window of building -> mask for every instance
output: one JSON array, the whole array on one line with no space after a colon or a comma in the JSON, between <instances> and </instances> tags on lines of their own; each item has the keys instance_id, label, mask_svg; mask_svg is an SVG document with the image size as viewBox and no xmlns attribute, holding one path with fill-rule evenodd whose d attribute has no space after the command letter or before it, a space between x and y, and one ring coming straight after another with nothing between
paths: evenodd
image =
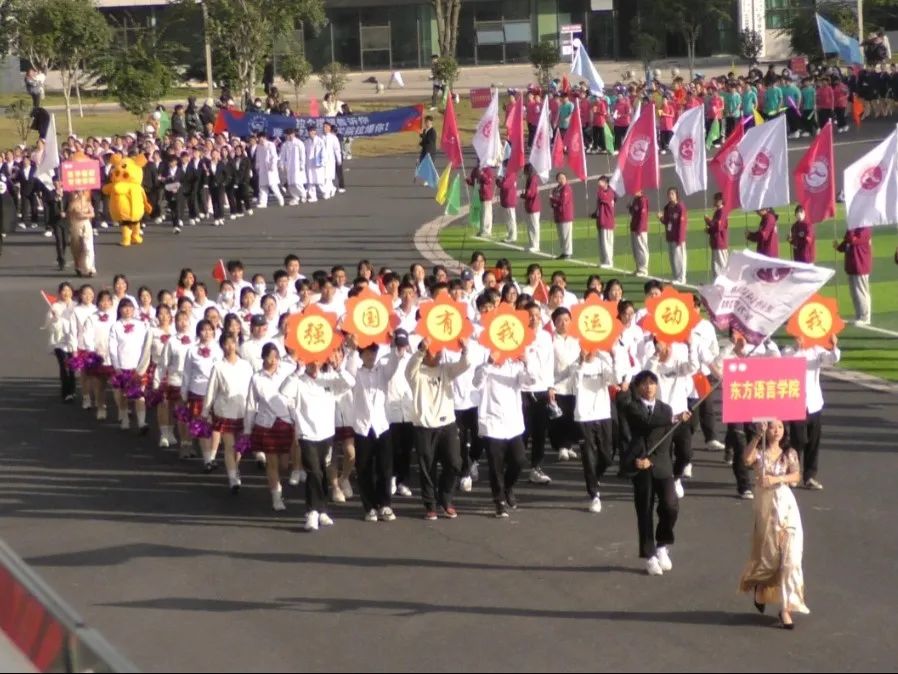
<instances>
[{"instance_id":1,"label":"window of building","mask_svg":"<svg viewBox=\"0 0 898 674\"><path fill-rule=\"evenodd\" d=\"M797 9L814 6L814 0L765 0L766 28L770 30L782 29L787 27Z\"/></svg>"}]
</instances>

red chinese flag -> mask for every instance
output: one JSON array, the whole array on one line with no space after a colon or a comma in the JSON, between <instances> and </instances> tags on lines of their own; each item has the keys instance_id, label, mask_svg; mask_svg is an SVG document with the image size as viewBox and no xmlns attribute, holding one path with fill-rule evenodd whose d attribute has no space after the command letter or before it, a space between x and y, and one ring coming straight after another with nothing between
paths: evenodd
<instances>
[{"instance_id":1,"label":"red chinese flag","mask_svg":"<svg viewBox=\"0 0 898 674\"><path fill-rule=\"evenodd\" d=\"M583 135L583 129L580 112L580 106L575 104L570 124L566 134L565 140L567 147L567 164L573 172L581 181L585 181L587 177L587 171L584 140Z\"/></svg>"},{"instance_id":2,"label":"red chinese flag","mask_svg":"<svg viewBox=\"0 0 898 674\"><path fill-rule=\"evenodd\" d=\"M724 200L724 213L727 214L741 204L739 184L744 165L738 146L744 134L744 128L742 124L737 124L735 129L709 163L709 169L715 180Z\"/></svg>"},{"instance_id":3,"label":"red chinese flag","mask_svg":"<svg viewBox=\"0 0 898 674\"><path fill-rule=\"evenodd\" d=\"M44 300L48 306L52 306L57 300L56 296L48 293L41 289L41 295Z\"/></svg>"},{"instance_id":4,"label":"red chinese flag","mask_svg":"<svg viewBox=\"0 0 898 674\"><path fill-rule=\"evenodd\" d=\"M653 104L647 103L641 107L638 117L631 126L620 148L617 169L612 177L611 188L620 196L627 194L632 195L641 190L659 188L659 169L657 140L655 126L655 110Z\"/></svg>"},{"instance_id":5,"label":"red chinese flag","mask_svg":"<svg viewBox=\"0 0 898 674\"><path fill-rule=\"evenodd\" d=\"M552 168L555 169L562 168L565 162L564 147L561 135L561 131L557 130L552 148Z\"/></svg>"},{"instance_id":6,"label":"red chinese flag","mask_svg":"<svg viewBox=\"0 0 898 674\"><path fill-rule=\"evenodd\" d=\"M217 282L222 283L227 277L227 270L223 262L220 258L213 269L212 274L213 277Z\"/></svg>"},{"instance_id":7,"label":"red chinese flag","mask_svg":"<svg viewBox=\"0 0 898 674\"><path fill-rule=\"evenodd\" d=\"M309 117L318 117L320 113L319 102L317 98L313 97L309 99Z\"/></svg>"},{"instance_id":8,"label":"red chinese flag","mask_svg":"<svg viewBox=\"0 0 898 674\"><path fill-rule=\"evenodd\" d=\"M462 167L462 158L461 141L454 109L454 97L451 93L447 96L441 135L440 148L450 161L452 166L457 169Z\"/></svg>"},{"instance_id":9,"label":"red chinese flag","mask_svg":"<svg viewBox=\"0 0 898 674\"><path fill-rule=\"evenodd\" d=\"M532 297L534 301L544 304L548 304L549 298L548 293L548 289L544 281L540 279L534 288Z\"/></svg>"},{"instance_id":10,"label":"red chinese flag","mask_svg":"<svg viewBox=\"0 0 898 674\"><path fill-rule=\"evenodd\" d=\"M570 93L570 85L569 80L567 74L564 74L562 79L561 86L561 93Z\"/></svg>"},{"instance_id":11,"label":"red chinese flag","mask_svg":"<svg viewBox=\"0 0 898 674\"><path fill-rule=\"evenodd\" d=\"M507 122L507 128L508 138L511 145L511 152L507 167L507 173L517 173L523 169L526 163L525 148L523 101L519 95L516 99L510 111Z\"/></svg>"},{"instance_id":12,"label":"red chinese flag","mask_svg":"<svg viewBox=\"0 0 898 674\"><path fill-rule=\"evenodd\" d=\"M808 222L814 224L835 216L835 182L833 136L833 122L829 121L814 140L796 167L794 173L797 202L805 208Z\"/></svg>"}]
</instances>

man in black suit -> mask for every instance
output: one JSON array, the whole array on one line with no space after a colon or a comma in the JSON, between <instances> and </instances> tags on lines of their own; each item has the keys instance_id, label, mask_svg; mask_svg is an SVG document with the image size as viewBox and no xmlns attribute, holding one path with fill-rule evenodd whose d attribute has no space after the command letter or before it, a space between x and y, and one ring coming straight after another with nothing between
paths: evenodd
<instances>
[{"instance_id":1,"label":"man in black suit","mask_svg":"<svg viewBox=\"0 0 898 674\"><path fill-rule=\"evenodd\" d=\"M213 209L213 226L220 226L224 224L223 209L224 190L228 179L228 171L226 163L222 161L219 149L212 149L209 158L203 160L203 179L209 190Z\"/></svg>"},{"instance_id":2,"label":"man in black suit","mask_svg":"<svg viewBox=\"0 0 898 674\"><path fill-rule=\"evenodd\" d=\"M432 159L435 158L437 146L437 136L433 124L433 117L428 115L424 120L424 129L420 134L419 147L421 148L418 163L424 160L425 155L430 154Z\"/></svg>"},{"instance_id":3,"label":"man in black suit","mask_svg":"<svg viewBox=\"0 0 898 674\"><path fill-rule=\"evenodd\" d=\"M622 469L631 475L634 489L634 503L637 515L640 557L646 559L646 568L649 575L659 575L672 569L668 547L674 543L674 528L678 513L678 500L675 490L671 452L671 430L675 423L687 422L691 415L687 411L675 418L670 407L657 399L658 377L650 371L642 371L634 377L631 384L632 398L623 409L632 434L631 441L622 458ZM659 526L654 530L653 510L656 498L658 503Z\"/></svg>"},{"instance_id":4,"label":"man in black suit","mask_svg":"<svg viewBox=\"0 0 898 674\"><path fill-rule=\"evenodd\" d=\"M170 154L167 159L167 163L163 171L158 176L165 192L165 198L172 224L174 234L179 234L184 224L186 205L186 198L189 188L186 182L186 166L189 160L189 156L185 151L180 159L174 154Z\"/></svg>"}]
</instances>

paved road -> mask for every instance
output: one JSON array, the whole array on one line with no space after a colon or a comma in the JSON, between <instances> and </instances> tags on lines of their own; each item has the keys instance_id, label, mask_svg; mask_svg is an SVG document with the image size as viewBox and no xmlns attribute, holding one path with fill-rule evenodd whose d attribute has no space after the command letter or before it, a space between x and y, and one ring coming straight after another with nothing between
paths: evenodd
<instances>
[{"instance_id":1,"label":"paved road","mask_svg":"<svg viewBox=\"0 0 898 674\"><path fill-rule=\"evenodd\" d=\"M811 614L791 633L776 629L774 617L759 616L735 587L750 546L751 506L736 499L731 475L717 454L699 451L677 529L673 572L661 578L646 578L636 555L635 520L627 485L612 479L603 487L604 513L588 515L580 468L550 462L551 487L521 489L521 508L508 522L492 519L484 479L461 501L459 520L424 523L417 500L398 500L396 523L364 524L357 499L335 510L336 528L310 536L300 531L301 497L288 489L288 512L272 514L263 477L247 464L245 488L237 499L228 495L222 475L204 476L196 464L184 465L144 440L90 420L79 410L59 404L39 324L43 310L36 290L53 286L62 277L51 270L52 251L43 237L11 236L0 263L0 331L7 357L0 362L0 534L103 634L145 670L228 671L470 669L533 670L627 670L894 669L897 596L892 583L898 551L894 530L896 458L891 424L898 416L897 401L844 382L827 381L828 406L821 472L825 492L798 492L806 531L805 570ZM251 270L274 269L285 252L298 251L307 270L368 256L378 264L404 265L416 257L409 244L414 227L434 214L428 191L411 186L407 158L354 161L345 198L301 209L271 210L218 231L198 227L175 239L165 230L152 230L141 250L119 250L112 234L100 237L99 263L103 278L126 269L134 284L169 285L180 267L190 265L206 276L216 258L240 256Z\"/></svg>"}]
</instances>

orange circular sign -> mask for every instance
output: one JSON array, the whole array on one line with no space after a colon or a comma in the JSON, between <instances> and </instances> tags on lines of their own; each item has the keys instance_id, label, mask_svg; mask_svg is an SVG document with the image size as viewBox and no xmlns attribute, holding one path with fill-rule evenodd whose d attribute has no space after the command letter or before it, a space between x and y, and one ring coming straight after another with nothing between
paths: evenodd
<instances>
[{"instance_id":1,"label":"orange circular sign","mask_svg":"<svg viewBox=\"0 0 898 674\"><path fill-rule=\"evenodd\" d=\"M666 286L660 296L648 298L646 302L648 312L642 327L661 341L667 343L688 342L692 330L698 324L700 317L694 305L694 300L692 294L679 292L671 286Z\"/></svg>"},{"instance_id":2,"label":"orange circular sign","mask_svg":"<svg viewBox=\"0 0 898 674\"><path fill-rule=\"evenodd\" d=\"M598 351L609 351L622 332L623 326L617 318L617 302L601 300L597 295L590 295L588 299L571 307L571 335L579 339L583 352L592 353Z\"/></svg>"},{"instance_id":3,"label":"orange circular sign","mask_svg":"<svg viewBox=\"0 0 898 674\"><path fill-rule=\"evenodd\" d=\"M295 352L297 358L300 362L324 364L336 348L341 345L342 339L336 328L336 317L333 313L324 311L313 303L301 313L295 314L289 317L285 326L285 345Z\"/></svg>"},{"instance_id":4,"label":"orange circular sign","mask_svg":"<svg viewBox=\"0 0 898 674\"><path fill-rule=\"evenodd\" d=\"M519 358L523 355L524 351L535 339L535 333L529 326L529 313L523 310L517 311L509 304L501 304L498 308L483 317L483 329L478 340L494 357L499 365L507 359Z\"/></svg>"},{"instance_id":5,"label":"orange circular sign","mask_svg":"<svg viewBox=\"0 0 898 674\"><path fill-rule=\"evenodd\" d=\"M373 344L383 344L389 342L389 334L391 330L393 313L391 296L378 295L366 287L362 292L347 301L343 323L343 330L353 335L356 345L361 349Z\"/></svg>"},{"instance_id":6,"label":"orange circular sign","mask_svg":"<svg viewBox=\"0 0 898 674\"><path fill-rule=\"evenodd\" d=\"M845 325L839 314L837 299L825 297L818 294L813 296L800 307L790 318L787 325L787 332L800 340L803 347L819 346L830 347L832 337L838 334L844 329Z\"/></svg>"},{"instance_id":7,"label":"orange circular sign","mask_svg":"<svg viewBox=\"0 0 898 674\"><path fill-rule=\"evenodd\" d=\"M461 348L460 341L469 338L474 329L467 316L467 309L464 303L454 301L446 290L440 292L434 300L419 307L420 319L416 327L416 332L429 342L428 350L434 355L444 349L457 351Z\"/></svg>"}]
</instances>

